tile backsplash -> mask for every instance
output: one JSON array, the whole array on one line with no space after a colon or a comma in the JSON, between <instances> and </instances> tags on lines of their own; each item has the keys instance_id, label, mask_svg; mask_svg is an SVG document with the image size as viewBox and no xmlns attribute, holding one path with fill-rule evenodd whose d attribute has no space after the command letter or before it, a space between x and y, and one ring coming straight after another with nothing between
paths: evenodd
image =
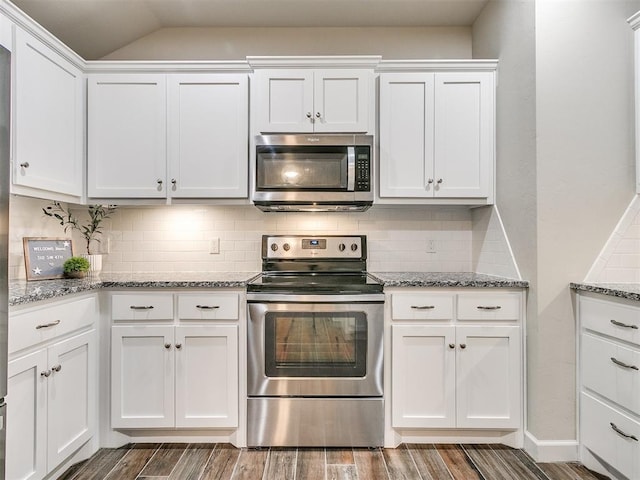
<instances>
[{"instance_id":1,"label":"tile backsplash","mask_svg":"<svg viewBox=\"0 0 640 480\"><path fill-rule=\"evenodd\" d=\"M261 269L260 247L262 234L367 234L369 249L368 270L373 271L422 271L461 272L472 271L472 214L467 207L389 206L375 206L363 213L264 213L251 206L193 206L176 205L151 207L121 207L105 223L104 234L99 249L104 252L103 272L238 271L255 272ZM70 237L55 220L44 216L41 211L48 201L16 196L11 198L10 221L10 279L25 278L22 250L22 236ZM73 236L75 253L83 253L83 239L75 232ZM219 253L210 254L211 242L219 240ZM81 218L86 214L83 206L73 210Z\"/></svg>"}]
</instances>

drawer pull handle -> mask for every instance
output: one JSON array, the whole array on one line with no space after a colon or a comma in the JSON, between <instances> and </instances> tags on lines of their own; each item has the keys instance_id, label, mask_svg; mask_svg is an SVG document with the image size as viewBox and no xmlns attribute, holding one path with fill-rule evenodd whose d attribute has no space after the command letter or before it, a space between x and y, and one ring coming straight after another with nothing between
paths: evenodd
<instances>
[{"instance_id":1,"label":"drawer pull handle","mask_svg":"<svg viewBox=\"0 0 640 480\"><path fill-rule=\"evenodd\" d=\"M426 305L422 306L412 305L411 307L412 309L423 310L428 310L435 309L435 306L433 305Z\"/></svg>"},{"instance_id":2,"label":"drawer pull handle","mask_svg":"<svg viewBox=\"0 0 640 480\"><path fill-rule=\"evenodd\" d=\"M632 439L633 440L637 442L639 441L637 437L636 436L627 434L621 430L612 422L610 422L610 425L613 430L620 435L626 438Z\"/></svg>"},{"instance_id":3,"label":"drawer pull handle","mask_svg":"<svg viewBox=\"0 0 640 480\"><path fill-rule=\"evenodd\" d=\"M61 323L61 321L59 320L55 320L55 321L45 324L41 324L36 326L35 329L39 329L48 328L55 326Z\"/></svg>"},{"instance_id":4,"label":"drawer pull handle","mask_svg":"<svg viewBox=\"0 0 640 480\"><path fill-rule=\"evenodd\" d=\"M220 308L220 306L214 305L215 306L203 305L196 305L196 308L203 310L209 310L216 309Z\"/></svg>"},{"instance_id":5,"label":"drawer pull handle","mask_svg":"<svg viewBox=\"0 0 640 480\"><path fill-rule=\"evenodd\" d=\"M639 370L639 368L638 367L634 365L630 365L620 361L613 357L611 357L610 360L617 365L621 366L622 367L630 369Z\"/></svg>"},{"instance_id":6,"label":"drawer pull handle","mask_svg":"<svg viewBox=\"0 0 640 480\"><path fill-rule=\"evenodd\" d=\"M631 325L622 323L612 319L612 320L609 321L614 325L625 328L638 329L638 326L636 325Z\"/></svg>"},{"instance_id":7,"label":"drawer pull handle","mask_svg":"<svg viewBox=\"0 0 640 480\"><path fill-rule=\"evenodd\" d=\"M135 310L150 310L154 308L155 307L151 305L145 306L138 306L132 305L131 304L130 309Z\"/></svg>"},{"instance_id":8,"label":"drawer pull handle","mask_svg":"<svg viewBox=\"0 0 640 480\"><path fill-rule=\"evenodd\" d=\"M479 310L499 310L501 309L501 305L489 306L478 305L477 308Z\"/></svg>"}]
</instances>

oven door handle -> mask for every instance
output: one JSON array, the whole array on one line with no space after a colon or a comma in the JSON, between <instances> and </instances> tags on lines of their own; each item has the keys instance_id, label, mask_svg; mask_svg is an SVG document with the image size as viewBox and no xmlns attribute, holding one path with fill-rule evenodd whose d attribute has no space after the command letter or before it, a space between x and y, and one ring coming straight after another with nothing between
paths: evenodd
<instances>
[{"instance_id":1,"label":"oven door handle","mask_svg":"<svg viewBox=\"0 0 640 480\"><path fill-rule=\"evenodd\" d=\"M355 163L355 146L348 146L347 149L347 191L351 192L355 190L355 176L356 172Z\"/></svg>"}]
</instances>

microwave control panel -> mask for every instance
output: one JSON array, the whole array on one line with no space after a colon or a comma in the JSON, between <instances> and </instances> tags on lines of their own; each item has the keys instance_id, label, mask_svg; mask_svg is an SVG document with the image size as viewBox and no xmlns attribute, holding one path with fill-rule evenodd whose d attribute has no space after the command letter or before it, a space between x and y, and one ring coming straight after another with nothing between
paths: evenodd
<instances>
[{"instance_id":1,"label":"microwave control panel","mask_svg":"<svg viewBox=\"0 0 640 480\"><path fill-rule=\"evenodd\" d=\"M356 162L356 175L354 187L355 191L371 191L371 176L370 147L366 146L358 146L355 148Z\"/></svg>"}]
</instances>

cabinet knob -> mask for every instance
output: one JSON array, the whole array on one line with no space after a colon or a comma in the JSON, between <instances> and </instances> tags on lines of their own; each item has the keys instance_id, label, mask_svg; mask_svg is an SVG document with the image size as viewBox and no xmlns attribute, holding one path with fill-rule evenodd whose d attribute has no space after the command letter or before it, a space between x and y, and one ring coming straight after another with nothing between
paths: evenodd
<instances>
[{"instance_id":1,"label":"cabinet knob","mask_svg":"<svg viewBox=\"0 0 640 480\"><path fill-rule=\"evenodd\" d=\"M175 186L176 186L177 182L177 181L174 177L171 181L172 185Z\"/></svg>"},{"instance_id":2,"label":"cabinet knob","mask_svg":"<svg viewBox=\"0 0 640 480\"><path fill-rule=\"evenodd\" d=\"M451 343L450 342L449 347L450 349L454 349L455 348L455 344Z\"/></svg>"},{"instance_id":3,"label":"cabinet knob","mask_svg":"<svg viewBox=\"0 0 640 480\"><path fill-rule=\"evenodd\" d=\"M63 367L59 364L58 364L54 366L50 369L54 372L60 372L62 368Z\"/></svg>"},{"instance_id":4,"label":"cabinet knob","mask_svg":"<svg viewBox=\"0 0 640 480\"><path fill-rule=\"evenodd\" d=\"M169 343L165 343L164 346L164 348L168 350L169 349L171 348L171 344Z\"/></svg>"},{"instance_id":5,"label":"cabinet knob","mask_svg":"<svg viewBox=\"0 0 640 480\"><path fill-rule=\"evenodd\" d=\"M51 375L51 370L46 370L40 373L41 376L47 378Z\"/></svg>"},{"instance_id":6,"label":"cabinet knob","mask_svg":"<svg viewBox=\"0 0 640 480\"><path fill-rule=\"evenodd\" d=\"M311 118L312 117L312 113L311 112L307 112L306 115L307 118Z\"/></svg>"},{"instance_id":7,"label":"cabinet knob","mask_svg":"<svg viewBox=\"0 0 640 480\"><path fill-rule=\"evenodd\" d=\"M24 163L20 163L20 167L25 168L29 168L30 165L29 162L22 162Z\"/></svg>"},{"instance_id":8,"label":"cabinet knob","mask_svg":"<svg viewBox=\"0 0 640 480\"><path fill-rule=\"evenodd\" d=\"M443 179L441 178L437 180L437 184L439 184L443 183Z\"/></svg>"},{"instance_id":9,"label":"cabinet knob","mask_svg":"<svg viewBox=\"0 0 640 480\"><path fill-rule=\"evenodd\" d=\"M434 180L431 178L429 178L427 182L429 184L433 184Z\"/></svg>"},{"instance_id":10,"label":"cabinet knob","mask_svg":"<svg viewBox=\"0 0 640 480\"><path fill-rule=\"evenodd\" d=\"M321 118L321 114L320 112L316 112L316 118Z\"/></svg>"},{"instance_id":11,"label":"cabinet knob","mask_svg":"<svg viewBox=\"0 0 640 480\"><path fill-rule=\"evenodd\" d=\"M182 344L180 343L178 343L175 345L176 349L180 350L182 348Z\"/></svg>"},{"instance_id":12,"label":"cabinet knob","mask_svg":"<svg viewBox=\"0 0 640 480\"><path fill-rule=\"evenodd\" d=\"M466 347L466 344L460 344L460 348L463 349L467 348Z\"/></svg>"}]
</instances>

